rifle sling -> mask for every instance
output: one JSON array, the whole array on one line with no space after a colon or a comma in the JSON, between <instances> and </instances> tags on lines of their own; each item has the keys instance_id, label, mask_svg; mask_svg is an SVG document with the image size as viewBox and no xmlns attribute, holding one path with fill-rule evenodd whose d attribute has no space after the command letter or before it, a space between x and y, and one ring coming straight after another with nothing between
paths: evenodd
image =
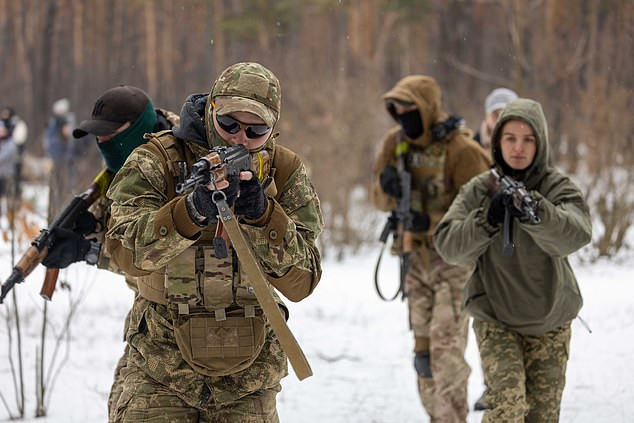
<instances>
[{"instance_id":1,"label":"rifle sling","mask_svg":"<svg viewBox=\"0 0 634 423\"><path fill-rule=\"evenodd\" d=\"M300 346L288 326L285 319L272 294L263 272L258 264L252 249L247 242L241 230L235 217L228 206L225 199L221 199L216 203L223 223L242 266L252 284L253 290L260 305L289 360L299 380L303 380L313 374L310 366Z\"/></svg>"},{"instance_id":2,"label":"rifle sling","mask_svg":"<svg viewBox=\"0 0 634 423\"><path fill-rule=\"evenodd\" d=\"M379 271L380 265L385 248L386 244L386 241L383 241L382 244L375 268L374 277L374 282L376 291L381 300L388 302L395 300L402 291L403 287L402 278L399 284L399 287L394 296L390 297L385 296L382 292L380 288L379 280L378 279L379 275Z\"/></svg>"}]
</instances>

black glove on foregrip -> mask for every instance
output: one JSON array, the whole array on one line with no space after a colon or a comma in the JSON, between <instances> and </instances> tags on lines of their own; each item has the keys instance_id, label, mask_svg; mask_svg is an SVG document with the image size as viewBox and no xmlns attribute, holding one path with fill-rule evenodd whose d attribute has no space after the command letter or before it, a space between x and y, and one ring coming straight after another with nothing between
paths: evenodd
<instances>
[{"instance_id":1,"label":"black glove on foregrip","mask_svg":"<svg viewBox=\"0 0 634 423\"><path fill-rule=\"evenodd\" d=\"M214 191L209 190L206 186L201 185L197 185L195 189L187 196L190 197L186 201L187 211L194 222L199 226L203 227L211 223L217 222L218 209L213 200L213 195ZM230 185L221 191L225 193L227 203L230 208L233 205L237 196L239 186L238 177L234 176L228 178ZM206 218L201 221L197 216L202 216ZM195 210L192 210L192 205Z\"/></svg>"},{"instance_id":2,"label":"black glove on foregrip","mask_svg":"<svg viewBox=\"0 0 634 423\"><path fill-rule=\"evenodd\" d=\"M512 196L502 191L498 191L492 198L487 213L487 221L490 225L495 226L502 224L504 220L505 211L508 206L511 217L522 217L523 213L514 206Z\"/></svg>"},{"instance_id":3,"label":"black glove on foregrip","mask_svg":"<svg viewBox=\"0 0 634 423\"><path fill-rule=\"evenodd\" d=\"M428 214L424 212L422 213L412 212L412 231L417 232L425 232L429 230L430 226L430 218Z\"/></svg>"},{"instance_id":4,"label":"black glove on foregrip","mask_svg":"<svg viewBox=\"0 0 634 423\"><path fill-rule=\"evenodd\" d=\"M400 183L400 179L396 168L391 165L386 165L380 175L380 183L381 187L385 193L394 197L400 198L402 194Z\"/></svg>"},{"instance_id":5,"label":"black glove on foregrip","mask_svg":"<svg viewBox=\"0 0 634 423\"><path fill-rule=\"evenodd\" d=\"M96 232L99 223L93 214L86 210L81 212L75 221L75 225L73 229L76 233L83 235Z\"/></svg>"},{"instance_id":6,"label":"black glove on foregrip","mask_svg":"<svg viewBox=\"0 0 634 423\"><path fill-rule=\"evenodd\" d=\"M71 264L85 259L85 257L91 246L91 242L73 231L61 228L56 228L52 230L53 243L49 250L47 255L42 262L45 267L62 269L67 267Z\"/></svg>"},{"instance_id":7,"label":"black glove on foregrip","mask_svg":"<svg viewBox=\"0 0 634 423\"><path fill-rule=\"evenodd\" d=\"M265 212L267 208L268 202L262 186L258 178L254 176L249 180L241 180L239 185L240 189L239 195L235 202L234 213L239 216L243 216L251 220L255 220L261 217Z\"/></svg>"}]
</instances>

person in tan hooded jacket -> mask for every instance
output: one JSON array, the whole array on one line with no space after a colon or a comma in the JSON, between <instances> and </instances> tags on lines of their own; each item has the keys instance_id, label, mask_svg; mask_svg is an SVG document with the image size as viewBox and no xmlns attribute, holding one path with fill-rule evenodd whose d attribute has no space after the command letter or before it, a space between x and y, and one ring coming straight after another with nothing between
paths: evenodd
<instances>
[{"instance_id":1,"label":"person in tan hooded jacket","mask_svg":"<svg viewBox=\"0 0 634 423\"><path fill-rule=\"evenodd\" d=\"M372 195L375 206L384 211L395 210L402 191L397 167L400 163L411 175L411 200L413 248L405 278L405 294L408 300L410 326L415 335L414 363L418 376L419 396L432 422L465 422L468 413L467 396L467 381L470 371L464 357L467 339L468 317L461 311L461 301L464 285L472 269L448 265L435 251L432 238L433 230L449 207L458 190L474 176L486 171L490 164L487 154L472 138L472 132L463 126L463 121L459 117L450 116L441 109L441 90L436 81L429 76L413 75L404 78L383 96L387 110L398 124L386 133L374 169Z\"/></svg>"}]
</instances>

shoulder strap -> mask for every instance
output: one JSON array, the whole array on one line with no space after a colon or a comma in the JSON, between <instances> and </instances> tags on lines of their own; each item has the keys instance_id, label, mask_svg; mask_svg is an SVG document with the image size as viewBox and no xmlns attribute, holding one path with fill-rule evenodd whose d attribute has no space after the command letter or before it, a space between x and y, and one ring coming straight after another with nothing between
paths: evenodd
<instances>
[{"instance_id":1,"label":"shoulder strap","mask_svg":"<svg viewBox=\"0 0 634 423\"><path fill-rule=\"evenodd\" d=\"M300 167L301 161L298 155L289 149L278 144L276 144L272 165L273 170L272 173L275 183L278 188L278 192L276 195L276 199L278 199L291 175Z\"/></svg>"},{"instance_id":2,"label":"shoulder strap","mask_svg":"<svg viewBox=\"0 0 634 423\"><path fill-rule=\"evenodd\" d=\"M179 167L178 163L186 161L183 143L179 142L177 138L172 135L170 130L166 130L154 134L144 146L149 150L159 157L164 168L166 174L170 174L173 178L167 178L167 195L169 199L175 197L175 188L176 182L179 176Z\"/></svg>"}]
</instances>

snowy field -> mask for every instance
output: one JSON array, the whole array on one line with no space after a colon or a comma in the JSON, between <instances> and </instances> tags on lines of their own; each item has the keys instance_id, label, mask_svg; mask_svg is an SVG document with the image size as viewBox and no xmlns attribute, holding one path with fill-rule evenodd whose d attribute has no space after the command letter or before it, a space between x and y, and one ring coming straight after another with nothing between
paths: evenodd
<instances>
[{"instance_id":1,"label":"snowy field","mask_svg":"<svg viewBox=\"0 0 634 423\"><path fill-rule=\"evenodd\" d=\"M312 365L314 376L299 383L292 371L283 381L283 390L277 399L281 422L313 423L424 422L428 420L418 400L411 352L413 341L407 327L406 305L399 301L388 303L380 301L373 290L373 271L379 245L375 248L341 262L325 261L322 281L312 296L297 304L290 303L291 314L290 325ZM78 263L59 276L71 284L73 293L58 291L47 309L55 331L59 332L71 298L84 297L71 324L71 339L66 364L61 370L52 391L47 417L35 419L35 355L40 333L42 300L38 296L44 270L40 265L24 284L16 286L22 317L25 370L26 422L107 422L106 404L114 367L124 348L121 338L123 321L132 301L132 295L121 277ZM561 421L579 423L632 422L634 412L634 259L620 264L600 263L575 267L585 302L581 315L593 330L590 334L577 318L573 323L573 335L562 408ZM15 413L13 385L7 357L7 330L4 324L6 304L0 310L0 392ZM469 402L471 406L482 391L482 378L476 346L471 332L467 353L472 372L469 382ZM9 276L11 259L9 244L0 240L0 276L3 281ZM383 264L383 280L387 283L398 274L396 261L387 255ZM482 413L470 412L468 422L480 422ZM9 415L0 402L0 421L8 421ZM49 340L46 349L49 359L54 346ZM66 352L62 347L57 358L63 357Z\"/></svg>"}]
</instances>

